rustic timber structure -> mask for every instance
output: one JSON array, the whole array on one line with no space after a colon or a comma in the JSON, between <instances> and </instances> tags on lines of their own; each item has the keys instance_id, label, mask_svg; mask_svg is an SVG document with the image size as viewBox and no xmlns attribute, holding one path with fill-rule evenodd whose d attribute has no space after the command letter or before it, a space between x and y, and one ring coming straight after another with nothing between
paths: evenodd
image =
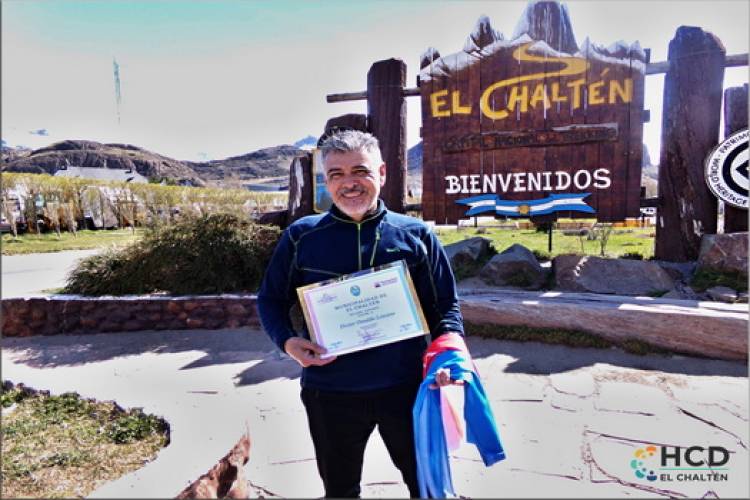
<instances>
[{"instance_id":1,"label":"rustic timber structure","mask_svg":"<svg viewBox=\"0 0 750 500\"><path fill-rule=\"evenodd\" d=\"M715 234L717 227L717 201L705 183L703 164L705 157L718 142L722 95L725 51L720 41L713 35L698 28L680 27L669 46L670 66L665 78L664 91L661 158L659 164L659 202L655 256L660 259L676 261L695 260L698 256L702 234Z\"/></svg>"},{"instance_id":2,"label":"rustic timber structure","mask_svg":"<svg viewBox=\"0 0 750 500\"><path fill-rule=\"evenodd\" d=\"M481 17L461 52L443 57L424 56L420 78L423 124L423 218L449 224L478 213L524 216L549 213L572 206L570 196L562 199L565 203L545 209L560 194L578 193L577 204L586 216L605 221L619 221L639 214L644 84L647 56L637 43L629 46L620 43L606 50L587 41L579 49L566 9L556 2L531 2L510 42L493 29L488 18ZM483 208L466 211L472 200L482 201ZM500 197L496 205L488 194Z\"/></svg>"},{"instance_id":3,"label":"rustic timber structure","mask_svg":"<svg viewBox=\"0 0 750 500\"><path fill-rule=\"evenodd\" d=\"M415 88L398 87L395 77L391 82L392 110L402 110L404 97L421 96L423 120L423 191L421 207L424 219L448 224L483 212L527 217L539 221L555 218L560 211L538 215L533 207L544 201L557 203L562 216L596 216L599 221L618 221L638 216L640 207L657 207L656 257L671 261L695 260L701 235L717 232L717 203L703 179L703 161L718 141L724 67L748 66L748 53L727 55L717 37L698 28L680 27L671 42L668 61L650 62L648 49L619 43L605 49L586 40L579 46L575 39L567 11L557 0L530 2L510 41L491 27L488 19L482 16L460 52L443 57L432 47L420 57L420 77ZM650 115L643 108L644 75L665 74L659 197L641 199L642 124ZM727 91L724 97L725 135L747 127L747 85ZM372 131L371 118L374 100L386 98L384 93L373 91L368 73L368 91L327 95L328 102L368 100L367 130ZM726 207L724 232L747 231L747 210ZM380 119L379 128L404 139L404 114L392 111L389 125ZM388 172L388 183L397 182L397 193L403 193L403 179ZM385 157L395 147L382 139ZM403 169L403 158L396 155L397 168ZM565 212L566 205L583 212Z\"/></svg>"},{"instance_id":4,"label":"rustic timber structure","mask_svg":"<svg viewBox=\"0 0 750 500\"><path fill-rule=\"evenodd\" d=\"M724 93L724 139L733 133L748 127L748 83L741 87L734 87L726 89ZM724 221L724 233L748 232L748 211L727 205L725 206Z\"/></svg>"}]
</instances>

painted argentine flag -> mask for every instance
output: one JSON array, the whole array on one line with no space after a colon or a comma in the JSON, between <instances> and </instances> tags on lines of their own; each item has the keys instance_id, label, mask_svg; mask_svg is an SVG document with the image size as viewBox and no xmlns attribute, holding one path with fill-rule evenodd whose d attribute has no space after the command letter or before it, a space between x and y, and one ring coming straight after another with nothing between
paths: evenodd
<instances>
[{"instance_id":1,"label":"painted argentine flag","mask_svg":"<svg viewBox=\"0 0 750 500\"><path fill-rule=\"evenodd\" d=\"M558 211L575 211L591 213L595 213L594 209L582 200L592 193L574 193L570 194L552 194L543 199L518 201L502 200L497 194L488 194L457 200L455 203L470 206L465 215L470 216L488 212L493 212L498 215L511 216L533 216L549 214Z\"/></svg>"}]
</instances>

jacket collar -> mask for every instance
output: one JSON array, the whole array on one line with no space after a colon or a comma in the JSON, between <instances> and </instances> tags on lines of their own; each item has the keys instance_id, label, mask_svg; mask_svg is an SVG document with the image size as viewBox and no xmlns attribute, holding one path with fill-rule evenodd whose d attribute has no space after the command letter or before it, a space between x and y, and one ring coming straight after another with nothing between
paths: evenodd
<instances>
[{"instance_id":1,"label":"jacket collar","mask_svg":"<svg viewBox=\"0 0 750 500\"><path fill-rule=\"evenodd\" d=\"M355 221L345 214L333 203L329 212L333 218L342 222L355 224L359 223L360 224L369 222L375 220L379 221L383 218L387 211L387 209L382 199L378 199L378 203L376 209L365 217L362 221L358 222Z\"/></svg>"}]
</instances>

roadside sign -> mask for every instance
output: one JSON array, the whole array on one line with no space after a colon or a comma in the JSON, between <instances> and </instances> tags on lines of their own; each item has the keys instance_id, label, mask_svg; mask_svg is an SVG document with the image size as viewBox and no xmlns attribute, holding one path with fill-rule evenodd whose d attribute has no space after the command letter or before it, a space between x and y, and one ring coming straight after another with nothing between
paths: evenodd
<instances>
[{"instance_id":1,"label":"roadside sign","mask_svg":"<svg viewBox=\"0 0 750 500\"><path fill-rule=\"evenodd\" d=\"M716 147L712 151L707 157L705 163L705 179L710 190L717 198L732 206L744 209L748 209L748 129L743 129L731 135Z\"/></svg>"}]
</instances>

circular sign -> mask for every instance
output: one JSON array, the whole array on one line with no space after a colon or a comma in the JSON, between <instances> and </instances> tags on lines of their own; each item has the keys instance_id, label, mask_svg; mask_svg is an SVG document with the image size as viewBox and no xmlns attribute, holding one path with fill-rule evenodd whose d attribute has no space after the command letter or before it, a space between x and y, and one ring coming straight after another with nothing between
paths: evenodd
<instances>
[{"instance_id":1,"label":"circular sign","mask_svg":"<svg viewBox=\"0 0 750 500\"><path fill-rule=\"evenodd\" d=\"M748 176L748 129L743 129L731 135L715 148L707 157L705 163L705 178L709 188L715 196L731 206L748 209L748 189L749 185Z\"/></svg>"}]
</instances>

